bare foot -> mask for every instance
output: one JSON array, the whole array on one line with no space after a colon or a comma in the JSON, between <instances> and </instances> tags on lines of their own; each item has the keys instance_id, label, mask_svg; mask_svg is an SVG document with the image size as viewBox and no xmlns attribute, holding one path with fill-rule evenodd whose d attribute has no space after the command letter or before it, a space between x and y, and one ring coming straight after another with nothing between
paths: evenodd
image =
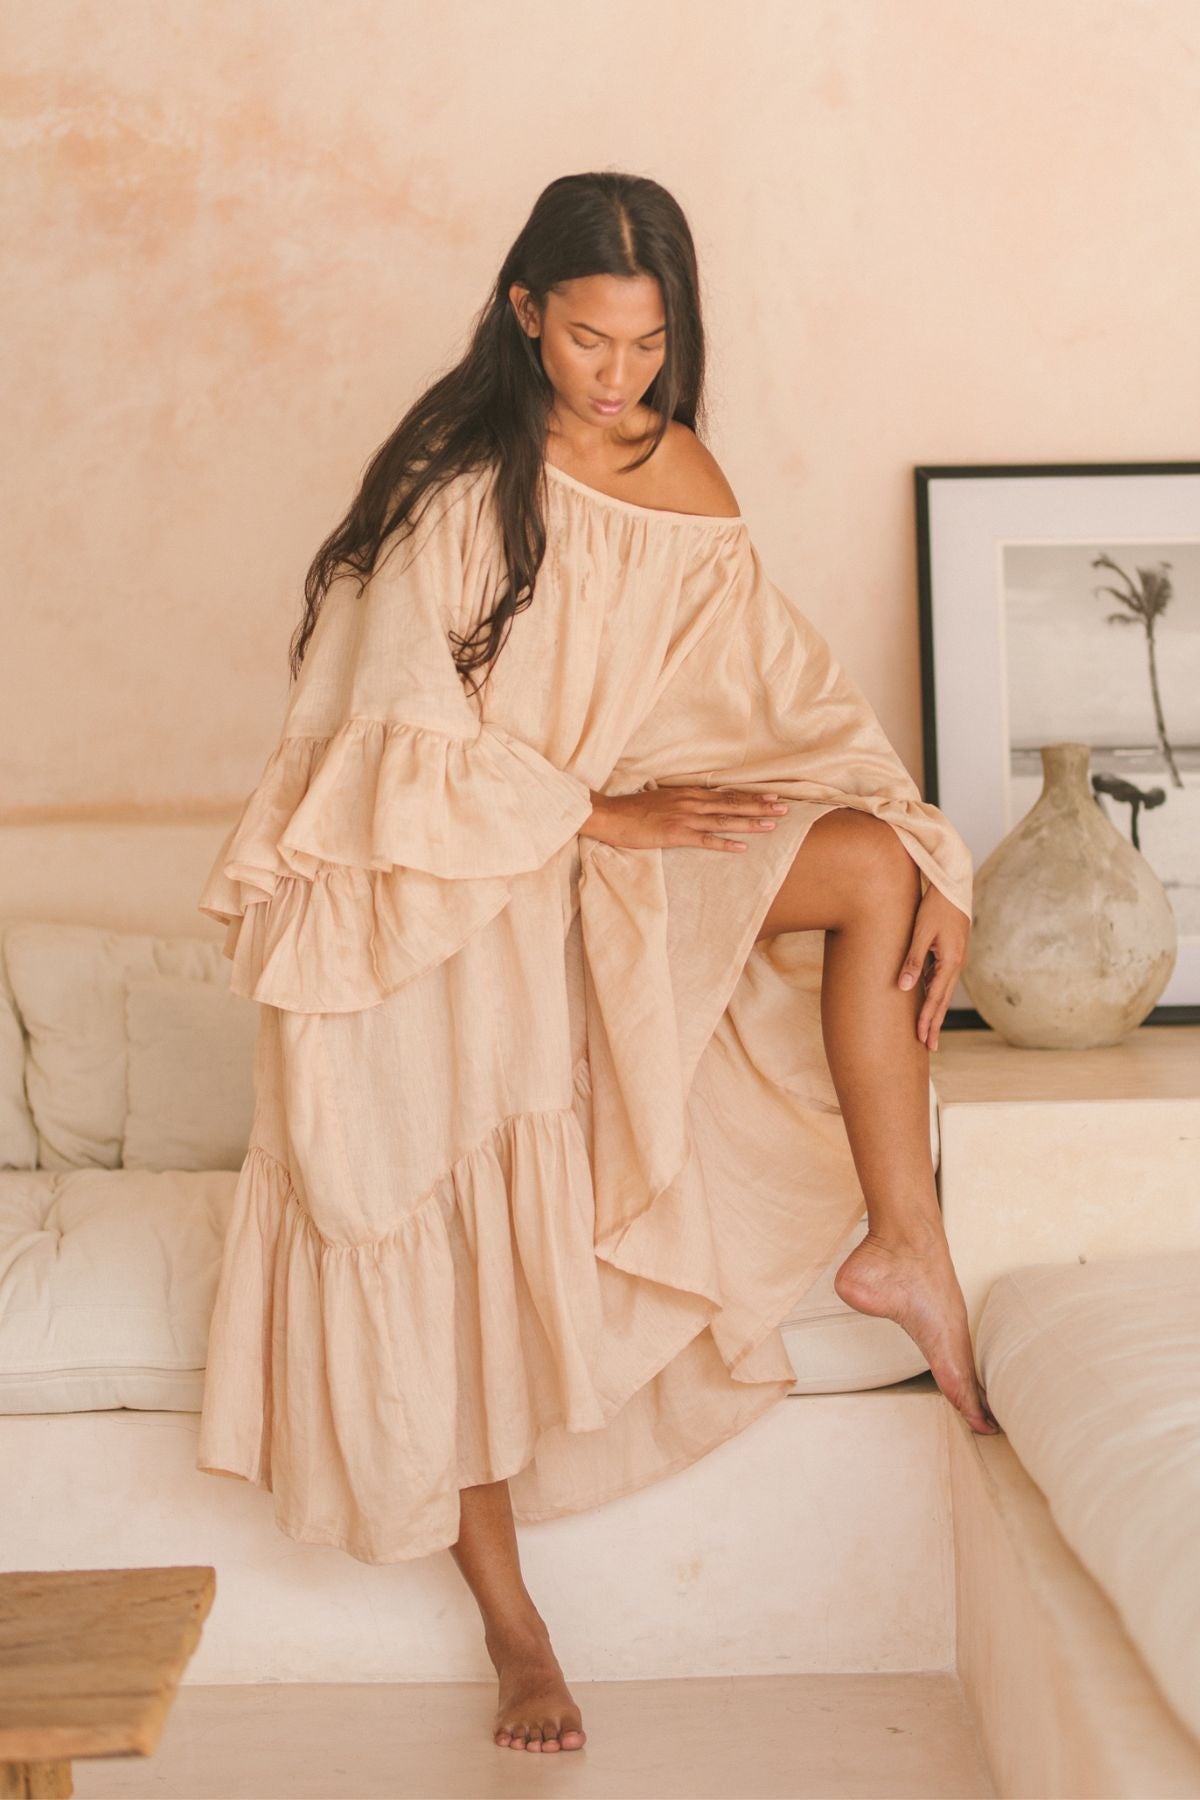
<instances>
[{"instance_id":1,"label":"bare foot","mask_svg":"<svg viewBox=\"0 0 1200 1800\"><path fill-rule=\"evenodd\" d=\"M925 1355L937 1386L977 1433L991 1435L1001 1431L977 1379L964 1299L943 1232L931 1229L926 1239L915 1241L882 1240L870 1230L837 1270L833 1283L836 1294L847 1304L863 1313L891 1318L901 1325Z\"/></svg>"},{"instance_id":2,"label":"bare foot","mask_svg":"<svg viewBox=\"0 0 1200 1800\"><path fill-rule=\"evenodd\" d=\"M586 1739L579 1710L572 1698L546 1632L508 1640L485 1633L485 1642L499 1678L499 1699L493 1730L494 1741L498 1746L541 1753L580 1749Z\"/></svg>"}]
</instances>

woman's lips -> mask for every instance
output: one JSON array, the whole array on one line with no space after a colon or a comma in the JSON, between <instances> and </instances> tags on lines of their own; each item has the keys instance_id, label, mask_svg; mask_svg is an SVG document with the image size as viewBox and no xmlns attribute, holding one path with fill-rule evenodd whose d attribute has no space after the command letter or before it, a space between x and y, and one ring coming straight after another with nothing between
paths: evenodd
<instances>
[{"instance_id":1,"label":"woman's lips","mask_svg":"<svg viewBox=\"0 0 1200 1800\"><path fill-rule=\"evenodd\" d=\"M622 400L612 401L604 401L592 398L590 403L596 410L606 413L615 413L621 410L625 404Z\"/></svg>"}]
</instances>

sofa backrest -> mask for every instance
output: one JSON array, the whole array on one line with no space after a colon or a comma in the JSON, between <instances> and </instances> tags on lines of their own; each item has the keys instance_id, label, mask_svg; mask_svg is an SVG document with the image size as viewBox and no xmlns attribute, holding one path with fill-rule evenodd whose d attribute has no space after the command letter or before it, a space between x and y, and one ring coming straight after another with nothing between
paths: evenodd
<instances>
[{"instance_id":1,"label":"sofa backrest","mask_svg":"<svg viewBox=\"0 0 1200 1800\"><path fill-rule=\"evenodd\" d=\"M0 925L0 961L4 972L0 1043L0 1166L49 1168L238 1169L246 1153L253 1103L253 1056L260 1008L228 992L228 966L218 942L195 937L117 931L90 925L12 919Z\"/></svg>"},{"instance_id":2,"label":"sofa backrest","mask_svg":"<svg viewBox=\"0 0 1200 1800\"><path fill-rule=\"evenodd\" d=\"M225 929L198 912L196 901L215 854L240 806L233 802L178 806L152 805L24 809L19 817L0 815L0 1168L142 1167L237 1168L252 1104L252 1048L259 1008L228 994L228 964L221 955ZM10 949L17 960L19 995L10 980Z\"/></svg>"}]
</instances>

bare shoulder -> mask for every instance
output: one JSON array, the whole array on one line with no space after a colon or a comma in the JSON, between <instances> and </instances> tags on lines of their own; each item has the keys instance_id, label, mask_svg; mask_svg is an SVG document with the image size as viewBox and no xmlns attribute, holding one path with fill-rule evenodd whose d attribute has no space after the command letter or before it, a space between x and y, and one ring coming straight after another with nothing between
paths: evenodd
<instances>
[{"instance_id":1,"label":"bare shoulder","mask_svg":"<svg viewBox=\"0 0 1200 1800\"><path fill-rule=\"evenodd\" d=\"M740 507L730 484L715 457L688 426L679 421L671 420L659 451L664 459L663 484L673 496L666 503L672 510L708 515L736 517L740 515Z\"/></svg>"}]
</instances>

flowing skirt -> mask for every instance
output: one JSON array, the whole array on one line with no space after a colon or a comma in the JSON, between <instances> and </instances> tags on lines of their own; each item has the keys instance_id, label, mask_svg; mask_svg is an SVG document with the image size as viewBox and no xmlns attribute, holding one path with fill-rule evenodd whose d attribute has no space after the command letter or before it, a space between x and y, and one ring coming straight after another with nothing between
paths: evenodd
<instances>
[{"instance_id":1,"label":"flowing skirt","mask_svg":"<svg viewBox=\"0 0 1200 1800\"><path fill-rule=\"evenodd\" d=\"M512 879L510 900L447 955L374 1005L332 1014L260 1006L254 1123L231 1214L212 1325L196 1466L270 1489L278 1527L297 1540L334 1544L367 1563L427 1556L457 1540L460 1488L507 1478L515 1516L526 1522L593 1507L692 1463L786 1397L794 1377L779 1327L820 1274L864 1205L823 1048L820 1014L822 931L755 938L809 826L833 806L793 800L777 825L735 856L687 847L630 851L575 836L542 866Z\"/></svg>"}]
</instances>

